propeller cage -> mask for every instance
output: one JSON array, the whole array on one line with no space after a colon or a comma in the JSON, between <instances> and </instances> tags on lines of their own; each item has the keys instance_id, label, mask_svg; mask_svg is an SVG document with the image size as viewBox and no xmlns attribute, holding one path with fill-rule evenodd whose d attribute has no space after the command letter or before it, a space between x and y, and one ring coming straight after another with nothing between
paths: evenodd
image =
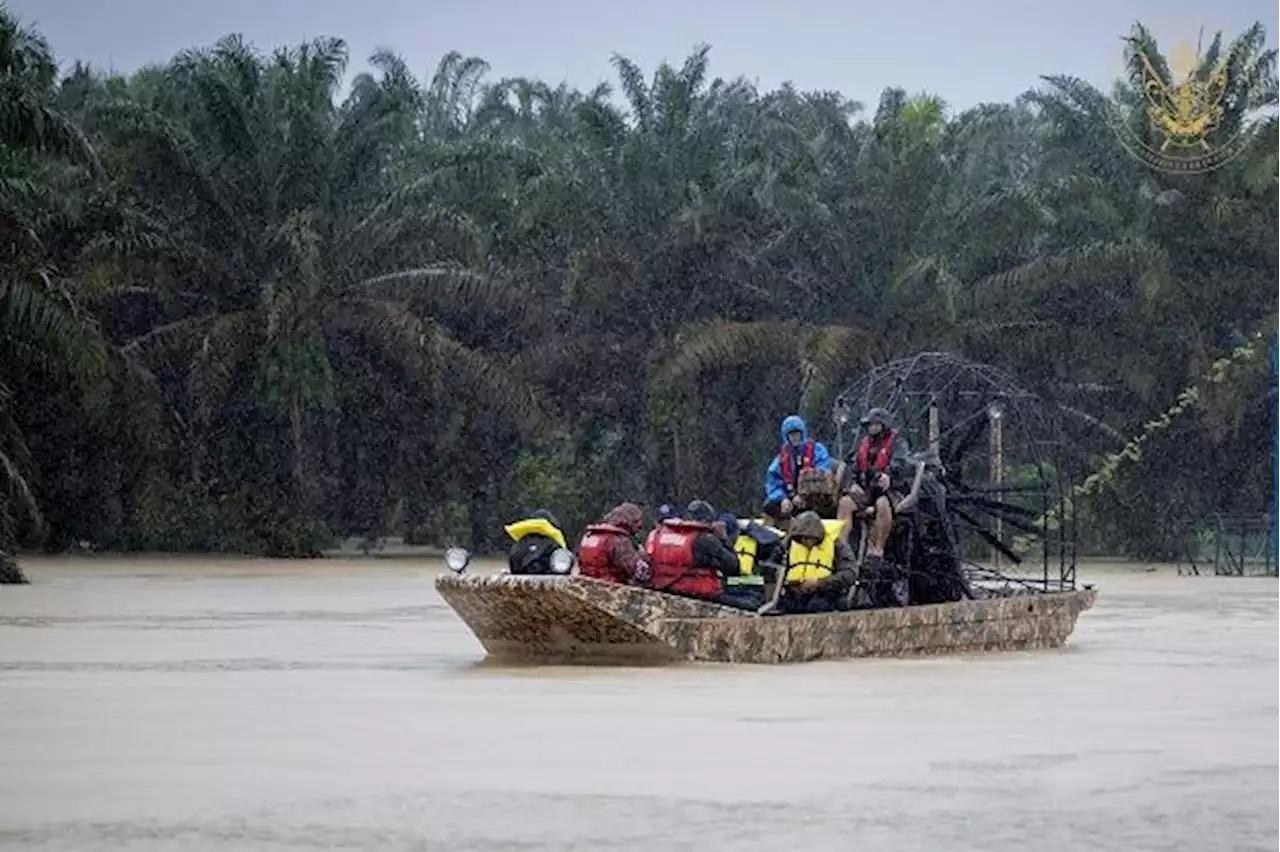
<instances>
[{"instance_id":1,"label":"propeller cage","mask_svg":"<svg viewBox=\"0 0 1280 852\"><path fill-rule=\"evenodd\" d=\"M946 353L924 353L876 367L836 398L833 415L837 430L858 426L846 418L879 406L890 411L894 428L907 438L913 459L925 462L926 472L917 506L897 521L889 542L890 556L905 566L940 561L958 567L968 584L993 591L1015 587L1046 592L1074 590L1077 554L1075 520L1071 495L1081 459L1064 433L1061 407L1022 388L1000 369ZM846 461L852 462L863 433L857 431L847 443Z\"/></svg>"}]
</instances>

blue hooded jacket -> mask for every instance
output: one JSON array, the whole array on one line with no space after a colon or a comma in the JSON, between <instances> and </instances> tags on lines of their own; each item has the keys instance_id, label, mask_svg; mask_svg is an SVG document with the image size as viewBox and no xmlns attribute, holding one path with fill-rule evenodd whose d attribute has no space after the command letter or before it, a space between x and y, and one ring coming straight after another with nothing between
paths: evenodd
<instances>
[{"instance_id":1,"label":"blue hooded jacket","mask_svg":"<svg viewBox=\"0 0 1280 852\"><path fill-rule=\"evenodd\" d=\"M765 478L765 503L780 502L788 496L781 469L779 454L775 454L767 470ZM797 415L790 415L781 421L780 432L781 443L786 446L788 432L797 430L801 431L801 447L808 439L807 427L804 420ZM835 461L822 443L815 441L814 461L817 468L831 473L835 472Z\"/></svg>"}]
</instances>

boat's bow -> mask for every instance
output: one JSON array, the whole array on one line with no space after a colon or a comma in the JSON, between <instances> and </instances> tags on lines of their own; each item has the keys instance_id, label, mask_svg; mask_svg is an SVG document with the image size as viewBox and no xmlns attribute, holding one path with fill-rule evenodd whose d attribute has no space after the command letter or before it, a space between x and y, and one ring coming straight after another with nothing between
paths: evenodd
<instances>
[{"instance_id":1,"label":"boat's bow","mask_svg":"<svg viewBox=\"0 0 1280 852\"><path fill-rule=\"evenodd\" d=\"M437 577L436 589L476 636L492 657L499 660L560 660L566 662L662 662L684 659L688 656L655 634L655 627L668 619L711 619L742 615L741 611L705 602L662 594L578 576L544 576L448 574Z\"/></svg>"}]
</instances>

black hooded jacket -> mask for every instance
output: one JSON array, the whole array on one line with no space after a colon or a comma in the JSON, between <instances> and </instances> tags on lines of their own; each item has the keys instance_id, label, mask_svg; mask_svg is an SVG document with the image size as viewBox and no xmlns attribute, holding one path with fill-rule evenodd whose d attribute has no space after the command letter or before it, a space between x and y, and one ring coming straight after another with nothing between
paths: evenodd
<instances>
[{"instance_id":1,"label":"black hooded jacket","mask_svg":"<svg viewBox=\"0 0 1280 852\"><path fill-rule=\"evenodd\" d=\"M697 567L714 569L724 577L737 576L740 571L737 553L725 540L713 532L706 532L698 535L694 540L693 551L694 562ZM693 501L684 514L687 519L703 523L712 524L717 520L713 507L703 501Z\"/></svg>"}]
</instances>

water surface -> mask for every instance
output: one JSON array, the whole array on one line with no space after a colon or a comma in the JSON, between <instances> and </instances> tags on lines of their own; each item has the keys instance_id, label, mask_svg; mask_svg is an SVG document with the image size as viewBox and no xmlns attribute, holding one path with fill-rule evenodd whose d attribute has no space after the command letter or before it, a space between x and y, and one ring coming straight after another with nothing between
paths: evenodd
<instances>
[{"instance_id":1,"label":"water surface","mask_svg":"<svg viewBox=\"0 0 1280 852\"><path fill-rule=\"evenodd\" d=\"M702 664L661 668L504 668L478 664L483 650L431 588L439 563L383 560L305 562L115 557L28 561L31 587L0 587L0 849L47 850L635 850L921 850L1003 852L1007 850L1275 850L1278 837L1278 628L1276 580L1095 572L1101 595L1064 650L916 660L868 660L771 667Z\"/></svg>"}]
</instances>

